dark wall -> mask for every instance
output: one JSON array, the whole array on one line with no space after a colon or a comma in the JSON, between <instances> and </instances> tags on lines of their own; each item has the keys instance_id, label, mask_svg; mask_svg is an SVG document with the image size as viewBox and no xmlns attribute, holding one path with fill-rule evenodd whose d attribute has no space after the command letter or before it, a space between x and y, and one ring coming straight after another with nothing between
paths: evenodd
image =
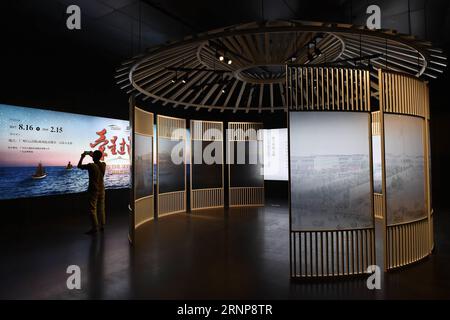
<instances>
[{"instance_id":1,"label":"dark wall","mask_svg":"<svg viewBox=\"0 0 450 320\"><path fill-rule=\"evenodd\" d=\"M39 14L33 11L33 5L39 10L38 5L32 1L5 1L0 6L0 33L2 42L0 63L1 77L1 88L0 103L49 109L69 112L111 117L123 119L128 119L127 96L114 84L114 75L115 67L120 63L122 58L94 46L83 40L86 31L69 31L66 27L66 21L65 6L55 1L51 9L56 12L58 19L48 19L45 14Z\"/></svg>"}]
</instances>

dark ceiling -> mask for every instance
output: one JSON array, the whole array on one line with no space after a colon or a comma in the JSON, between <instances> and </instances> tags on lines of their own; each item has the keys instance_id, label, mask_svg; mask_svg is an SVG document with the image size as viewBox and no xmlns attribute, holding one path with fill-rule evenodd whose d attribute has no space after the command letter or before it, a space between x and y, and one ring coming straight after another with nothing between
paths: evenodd
<instances>
[{"instance_id":1,"label":"dark ceiling","mask_svg":"<svg viewBox=\"0 0 450 320\"><path fill-rule=\"evenodd\" d=\"M159 0L39 0L3 0L0 5L1 33L2 44L0 65L2 72L2 81L0 103L6 103L122 118L128 118L127 96L118 89L114 82L114 69L125 59L142 51L148 47L196 33L229 25L257 20L296 19L364 24L367 16L364 11L369 4L379 4L382 11L382 28L395 28L401 32L413 34L430 40L446 48L450 38L449 12L450 2L446 0L401 0L393 1L307 0L226 0ZM72 3L81 7L81 30L70 31L66 27L66 7Z\"/></svg>"}]
</instances>

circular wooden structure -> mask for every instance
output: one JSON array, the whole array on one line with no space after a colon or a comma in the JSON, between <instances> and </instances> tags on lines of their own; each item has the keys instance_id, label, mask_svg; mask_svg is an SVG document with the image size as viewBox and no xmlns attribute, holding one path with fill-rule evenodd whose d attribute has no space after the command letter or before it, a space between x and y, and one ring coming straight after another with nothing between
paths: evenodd
<instances>
[{"instance_id":1,"label":"circular wooden structure","mask_svg":"<svg viewBox=\"0 0 450 320\"><path fill-rule=\"evenodd\" d=\"M330 66L344 68L369 68L371 87L378 88L378 69L389 70L427 79L437 77L446 66L446 58L442 51L432 47L431 43L389 30L373 30L352 25L288 20L284 21L254 22L232 26L187 37L183 41L169 43L149 49L146 53L132 58L124 63L117 69L116 80L120 88L140 99L158 102L167 107L175 107L238 112L255 112L286 110L285 77L285 68L288 63L303 66Z\"/></svg>"}]
</instances>

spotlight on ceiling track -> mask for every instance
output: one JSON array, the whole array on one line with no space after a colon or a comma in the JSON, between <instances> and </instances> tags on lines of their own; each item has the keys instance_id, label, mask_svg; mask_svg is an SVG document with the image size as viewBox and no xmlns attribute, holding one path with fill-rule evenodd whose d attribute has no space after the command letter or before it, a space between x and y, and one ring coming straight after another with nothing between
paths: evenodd
<instances>
[{"instance_id":1,"label":"spotlight on ceiling track","mask_svg":"<svg viewBox=\"0 0 450 320\"><path fill-rule=\"evenodd\" d=\"M314 52L316 56L316 57L320 57L322 55L322 51L318 48L316 47L314 51Z\"/></svg>"},{"instance_id":2,"label":"spotlight on ceiling track","mask_svg":"<svg viewBox=\"0 0 450 320\"><path fill-rule=\"evenodd\" d=\"M227 90L228 84L226 84L222 87L221 92L221 94L225 94Z\"/></svg>"},{"instance_id":3,"label":"spotlight on ceiling track","mask_svg":"<svg viewBox=\"0 0 450 320\"><path fill-rule=\"evenodd\" d=\"M230 65L232 64L232 60L230 58L226 58L226 62L229 66Z\"/></svg>"}]
</instances>

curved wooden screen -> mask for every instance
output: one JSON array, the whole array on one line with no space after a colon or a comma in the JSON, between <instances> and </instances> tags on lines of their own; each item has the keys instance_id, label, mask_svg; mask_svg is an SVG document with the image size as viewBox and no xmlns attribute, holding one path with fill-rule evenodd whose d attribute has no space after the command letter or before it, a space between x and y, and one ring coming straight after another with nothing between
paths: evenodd
<instances>
[{"instance_id":1,"label":"curved wooden screen","mask_svg":"<svg viewBox=\"0 0 450 320\"><path fill-rule=\"evenodd\" d=\"M370 111L370 85L368 70L327 67L287 67L286 88L288 92L287 101L289 112L288 117L289 157L290 271L292 278L307 278L355 275L368 273L368 267L376 263L372 158L372 115Z\"/></svg>"},{"instance_id":2,"label":"curved wooden screen","mask_svg":"<svg viewBox=\"0 0 450 320\"><path fill-rule=\"evenodd\" d=\"M133 158L134 204L134 224L135 228L154 218L154 192L153 188L154 184L153 177L153 125L154 121L153 114L144 110L135 107L134 116L134 134L133 145L134 147Z\"/></svg>"},{"instance_id":3,"label":"curved wooden screen","mask_svg":"<svg viewBox=\"0 0 450 320\"><path fill-rule=\"evenodd\" d=\"M157 212L159 216L186 211L186 120L182 119L158 115L157 118L157 166Z\"/></svg>"},{"instance_id":4,"label":"curved wooden screen","mask_svg":"<svg viewBox=\"0 0 450 320\"><path fill-rule=\"evenodd\" d=\"M385 269L388 270L407 265L417 261L429 255L433 247L433 227L430 186L429 130L429 95L427 83L416 78L390 71L386 71L379 69L378 74L379 81L381 144L383 180L382 203L383 213L378 217L382 222L384 226L383 242L385 250ZM408 198L408 204L402 204L402 198ZM406 185L401 181L409 177ZM401 154L392 151L402 150ZM397 165L398 161L402 162L401 166Z\"/></svg>"},{"instance_id":5,"label":"curved wooden screen","mask_svg":"<svg viewBox=\"0 0 450 320\"><path fill-rule=\"evenodd\" d=\"M369 70L328 67L287 67L286 78L287 104L290 111L353 111L357 112L362 111L370 111L370 75Z\"/></svg>"},{"instance_id":6,"label":"curved wooden screen","mask_svg":"<svg viewBox=\"0 0 450 320\"><path fill-rule=\"evenodd\" d=\"M190 124L191 136L191 151L190 174L191 191L190 204L191 210L224 207L224 170L223 129L223 122L191 120Z\"/></svg>"},{"instance_id":7,"label":"curved wooden screen","mask_svg":"<svg viewBox=\"0 0 450 320\"><path fill-rule=\"evenodd\" d=\"M374 228L363 228L359 229L339 230L303 231L295 231L291 232L291 275L294 277L322 277L352 275L364 274L370 265L375 265L375 241Z\"/></svg>"},{"instance_id":8,"label":"curved wooden screen","mask_svg":"<svg viewBox=\"0 0 450 320\"><path fill-rule=\"evenodd\" d=\"M227 133L227 154L229 189L229 207L248 206L264 206L264 178L262 170L262 139L261 130L263 127L263 123L243 122L229 122Z\"/></svg>"}]
</instances>

